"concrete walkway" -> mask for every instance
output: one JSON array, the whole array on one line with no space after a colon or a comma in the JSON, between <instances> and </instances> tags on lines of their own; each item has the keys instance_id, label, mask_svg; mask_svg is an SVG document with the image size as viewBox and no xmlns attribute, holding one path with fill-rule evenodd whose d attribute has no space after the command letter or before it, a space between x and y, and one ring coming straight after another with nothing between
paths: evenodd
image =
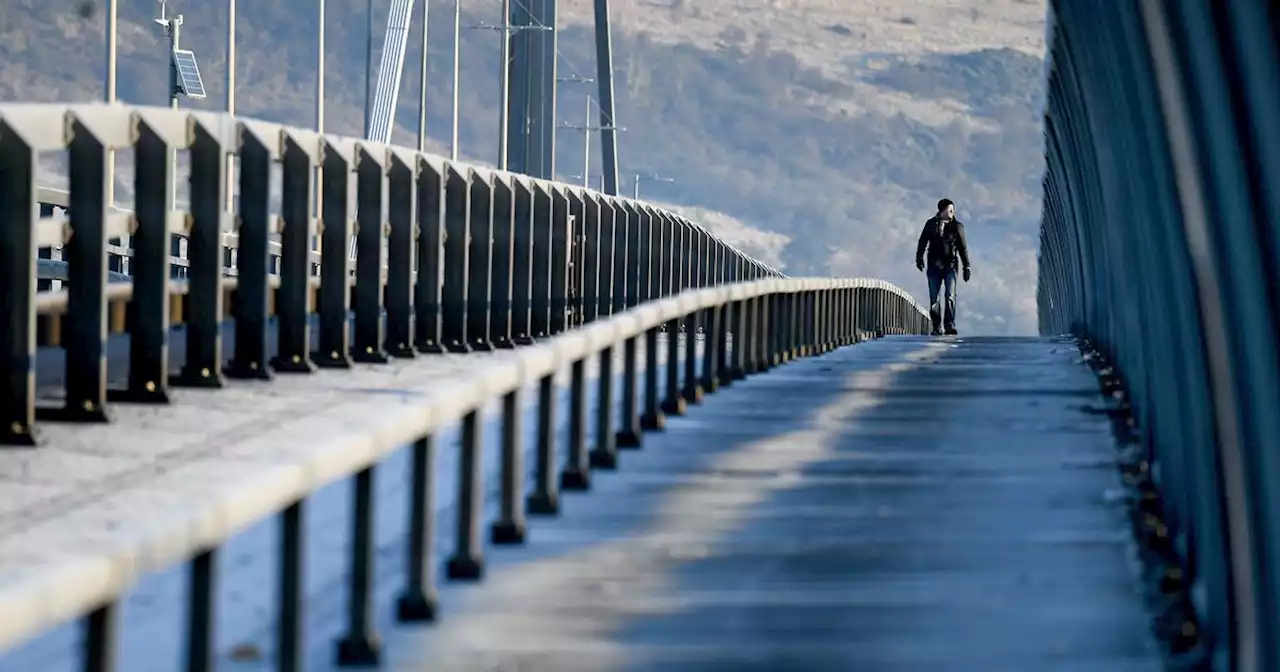
<instances>
[{"instance_id":1,"label":"concrete walkway","mask_svg":"<svg viewBox=\"0 0 1280 672\"><path fill-rule=\"evenodd\" d=\"M787 365L712 396L636 453L627 453L617 474L597 474L593 493L568 496L560 519L532 521L529 546L491 551L484 584L442 587L442 621L424 628L383 628L385 670L827 670L836 671L929 670L1144 672L1161 668L1141 600L1131 542L1122 510L1110 495L1120 487L1107 420L1083 409L1101 401L1095 380L1072 343L1058 340L888 338ZM311 668L322 669L332 660L328 641L316 643Z\"/></svg>"},{"instance_id":2,"label":"concrete walkway","mask_svg":"<svg viewBox=\"0 0 1280 672\"><path fill-rule=\"evenodd\" d=\"M220 489L238 489L269 468L325 450L306 432L287 433L292 440L268 439L285 424L333 422L343 431L370 432L394 400L425 395L487 363L513 357L513 350L463 355L431 355L385 365L358 365L350 371L322 371L310 376L278 376L274 382L232 381L221 391L176 389L170 406L112 405L114 423L103 425L45 423L43 444L37 449L0 451L0 594L66 563L106 555L144 539L173 539L184 518L213 507ZM221 601L216 612L220 669L271 669L272 631L277 619L274 589L279 558L277 518L267 518L236 534L221 549L217 583ZM351 484L346 478L314 492L307 500L305 570L308 641L318 643L308 662L325 670L332 657L330 641L342 631L351 511ZM168 672L179 667L183 656L187 562L178 562L144 576L122 599L118 668L130 672ZM410 467L408 450L392 452L376 469L376 534L380 617L403 585ZM73 619L0 653L0 672L80 670L81 622ZM457 500L458 431L455 425L439 431L434 490L438 554L451 551ZM488 518L496 517L500 484L500 404L495 400L486 407L482 477ZM534 468L537 384L524 390L525 465L531 482ZM40 389L50 397L59 396L63 370L58 353L45 350L38 365ZM123 384L127 371L127 341L118 337L110 342L109 370L113 384ZM567 445L568 365L556 375L560 393L558 446ZM246 647L267 652L267 659L248 664L230 657L231 650ZM587 363L589 405L597 392L598 358ZM176 338L170 352L174 370L185 361L184 338ZM622 353L615 352L615 386L621 385ZM659 337L659 363L666 361L666 336ZM227 328L223 334L229 349L234 347L234 334ZM646 366L642 348L637 363Z\"/></svg>"}]
</instances>

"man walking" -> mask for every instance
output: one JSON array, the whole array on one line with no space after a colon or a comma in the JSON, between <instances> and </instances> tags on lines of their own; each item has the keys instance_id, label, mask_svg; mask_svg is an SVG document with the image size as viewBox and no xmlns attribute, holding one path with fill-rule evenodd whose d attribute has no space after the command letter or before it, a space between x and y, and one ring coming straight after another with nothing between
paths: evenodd
<instances>
[{"instance_id":1,"label":"man walking","mask_svg":"<svg viewBox=\"0 0 1280 672\"><path fill-rule=\"evenodd\" d=\"M963 281L970 281L970 266L963 224L955 219L955 205L948 199L941 199L937 205L937 214L926 222L919 238L916 254L916 265L919 270L926 272L929 286L930 308L933 335L947 334L954 335L958 333L955 327L956 309L956 282L957 268L962 269ZM940 294L945 288L945 298Z\"/></svg>"}]
</instances>

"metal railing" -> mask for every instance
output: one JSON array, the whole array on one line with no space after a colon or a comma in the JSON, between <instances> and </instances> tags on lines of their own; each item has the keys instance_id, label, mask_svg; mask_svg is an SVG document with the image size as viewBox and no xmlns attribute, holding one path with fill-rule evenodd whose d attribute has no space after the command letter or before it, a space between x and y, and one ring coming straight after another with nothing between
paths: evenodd
<instances>
[{"instance_id":1,"label":"metal railing","mask_svg":"<svg viewBox=\"0 0 1280 672\"><path fill-rule=\"evenodd\" d=\"M42 219L64 222L68 220L70 193L66 190L47 187L37 187L37 198ZM126 235L109 239L106 249L109 273L112 281L120 281L130 273L130 263L133 253L130 236ZM57 282L65 281L66 263L62 257L62 246L59 244L40 248L40 258L50 260L39 269L39 278ZM187 237L181 233L171 233L170 246L171 276L175 279L185 279L189 260L187 254ZM232 278L236 275L239 235L233 228L223 232L223 258L224 274ZM279 234L272 232L269 236L268 249L271 264L269 273L279 276L282 247ZM311 258L313 275L318 275L320 259L318 240L313 237ZM106 210L113 216L132 218L136 214L128 208L113 206ZM349 260L355 263L356 243L354 237L349 246ZM175 202L174 207L178 211L188 210L190 205ZM41 291L49 291L42 287Z\"/></svg>"},{"instance_id":2,"label":"metal railing","mask_svg":"<svg viewBox=\"0 0 1280 672\"><path fill-rule=\"evenodd\" d=\"M0 354L7 443L36 444L34 365L38 332L66 351L65 401L52 420L103 422L107 400L167 404L169 384L217 388L225 377L257 378L349 368L352 362L386 363L418 354L528 344L504 360L479 360L466 378L444 380L414 407L361 421L359 446L333 436L324 464L307 457L275 473L280 482L245 493L225 492L184 514L180 525L71 555L63 565L42 566L0 591L0 648L9 647L67 619L84 618L84 669L112 670L120 596L144 574L176 562L191 562L186 654L191 671L213 668L213 573L219 548L231 535L260 519L282 517L276 669L301 668L302 522L306 498L328 482L351 477L355 494L348 633L338 644L339 664L376 663L378 653L371 620L372 466L398 446L414 446L408 583L397 607L401 621L433 619L431 499L433 435L461 421L457 540L446 575L469 581L483 576L478 478L479 416L488 402L502 399L503 505L490 537L495 544L522 541L526 514L555 514L560 490L586 490L591 468L616 468L619 448L639 445L643 431L661 429L665 419L733 380L870 336L927 331L928 315L906 292L881 281L786 279L679 216L633 201L443 160L429 155L249 121L166 109L5 105L0 108L0 307L7 325ZM69 209L65 218L41 216L35 183L38 153L65 148L71 153ZM108 211L103 180L108 150L127 147L135 151L136 212ZM535 491L524 497L518 426L520 390L536 381L539 390ZM111 331L129 333L128 388L108 391L104 350ZM67 259L65 290L37 292L38 248L60 243ZM190 213L175 213L171 190L173 149L191 151ZM554 374L570 367L569 442L557 458ZM586 447L586 363L597 356L600 367L595 446ZM126 281L107 282L108 239L128 234L132 265ZM187 360L173 380L168 376L167 339L174 323L185 325ZM223 212L226 156L235 151L240 160L238 213ZM183 281L170 278L172 235L186 237L191 272ZM269 213L265 186L274 161L283 163L281 214ZM236 277L223 274L223 235L230 228L239 235ZM319 218L310 213L312 174L323 167ZM234 319L235 351L224 357L221 339L224 318ZM271 235L280 238L279 275L269 272ZM622 347L622 391L615 397L614 350ZM319 274L313 274L313 235L321 240ZM347 196L349 180L356 180L354 228ZM668 334L660 388L659 349L661 330ZM354 268L346 252L351 235L358 241ZM570 330L571 315L579 315L585 326Z\"/></svg>"},{"instance_id":3,"label":"metal railing","mask_svg":"<svg viewBox=\"0 0 1280 672\"><path fill-rule=\"evenodd\" d=\"M1088 337L1109 363L1101 371L1124 422L1125 466L1135 499L1135 523L1161 584L1155 599L1156 623L1175 657L1216 670L1280 670L1280 347L1280 107L1275 4L1259 0L1129 0L1106 3L1054 2L1046 136L1047 163L1038 298L1042 333L1074 332Z\"/></svg>"},{"instance_id":4,"label":"metal railing","mask_svg":"<svg viewBox=\"0 0 1280 672\"><path fill-rule=\"evenodd\" d=\"M239 531L268 516L281 516L276 670L300 670L302 632L302 518L307 497L338 478L354 480L354 543L350 546L347 633L337 644L338 665L366 665L378 662L377 639L372 626L373 501L371 497L373 466L398 447L413 444L407 584L398 602L398 618L406 623L436 618L432 558L433 435L461 421L456 543L444 573L452 580L480 580L483 575L479 478L479 416L489 400L502 399L502 502L500 518L489 529L493 543L521 543L528 515L555 515L561 491L587 490L592 468L616 468L619 448L639 446L642 429L660 429L667 414L684 414L686 404L750 374L762 372L798 357L820 354L878 333L926 333L928 314L898 287L876 280L770 279L691 290L638 306L514 353L513 361L480 361L466 379L448 380L426 400L374 419L278 473L276 485L255 482L253 498L226 491L215 505L193 511L183 525L167 526L153 538L128 539L108 551L88 550L74 562L49 568L0 595L0 648L10 646L59 623L83 615L85 670L111 670L119 599L143 575L176 562L191 561L186 651L188 669L212 669L213 568L220 545ZM535 487L526 498L523 489L519 394L534 382L538 387ZM568 444L557 458L557 407L553 376L566 365L571 369ZM596 446L586 446L586 363L595 356L600 362ZM686 328L683 361L678 355L678 339L668 336L663 389L659 388L659 330L665 325L670 335L679 323L707 326L701 355L695 354L696 329ZM623 348L622 394L615 397L611 368L616 347ZM647 365L641 371L636 354L644 346ZM347 447L352 432L368 438Z\"/></svg>"},{"instance_id":5,"label":"metal railing","mask_svg":"<svg viewBox=\"0 0 1280 672\"><path fill-rule=\"evenodd\" d=\"M63 257L61 243L39 248L39 257L45 260L38 271L38 278L50 284L41 283L40 291L59 289L67 274L67 265ZM109 238L106 248L108 273L110 281L123 281L130 272L130 260L133 255L131 235ZM68 221L70 194L67 190L38 186L36 194L42 220ZM172 233L170 243L171 253L170 257L171 275L172 279L184 279L189 265L186 236L180 233ZM236 275L236 251L238 247L238 234L231 229L223 233L224 258L224 273L229 276ZM280 258L282 249L278 234L271 234L268 244L272 275L278 275ZM106 211L112 216L132 218L136 214L128 208L113 206ZM319 252L313 239L313 273L318 273ZM186 206L175 203L175 210L186 210ZM354 262L354 243L350 255Z\"/></svg>"},{"instance_id":6,"label":"metal railing","mask_svg":"<svg viewBox=\"0 0 1280 672\"><path fill-rule=\"evenodd\" d=\"M225 376L253 378L424 352L484 350L527 342L682 289L781 275L680 216L642 203L567 185L494 171L409 150L215 114L129 106L0 105L0 305L6 325L0 365L4 380L0 443L33 444L36 413L35 346L60 344L66 352L66 403L48 416L63 421L103 421L109 396L122 400L163 402L170 386L218 387ZM42 153L67 151L69 168L66 216L41 216L36 175ZM134 152L134 213L108 206L104 170L111 151ZM127 330L131 338L128 389L109 391L103 355L109 334ZM63 290L36 293L40 250L59 244L66 264ZM129 236L130 282L107 282L108 240ZM188 360L171 380L165 353L167 330L176 323L184 324ZM189 153L189 212L175 209L173 152ZM175 236L186 241L188 274L181 282L171 279ZM222 321L235 320L236 347L229 363L222 360ZM225 182L238 179L237 212L225 211ZM280 171L279 213L270 211L270 182L275 169ZM278 356L268 362L267 323L279 328ZM225 277L228 233L235 235L234 277ZM309 316L315 306L320 317L316 343L310 340ZM272 237L279 238L279 275L272 273ZM226 174L229 155L238 157L238 175ZM346 255L352 237L357 241L355 263ZM319 189L319 213L312 212L313 189Z\"/></svg>"}]
</instances>

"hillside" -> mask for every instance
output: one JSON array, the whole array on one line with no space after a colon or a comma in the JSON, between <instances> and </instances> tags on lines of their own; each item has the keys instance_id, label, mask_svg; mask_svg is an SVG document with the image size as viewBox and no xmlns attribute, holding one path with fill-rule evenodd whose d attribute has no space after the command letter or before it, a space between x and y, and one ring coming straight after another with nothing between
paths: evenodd
<instances>
[{"instance_id":1,"label":"hillside","mask_svg":"<svg viewBox=\"0 0 1280 672\"><path fill-rule=\"evenodd\" d=\"M1039 56L1044 54L1045 4L1038 0L992 0L986 3L969 0L612 0L611 15L618 25L635 32L647 32L666 43L728 44L763 33L771 35L774 48L791 53L804 64L824 69L829 74L843 74L845 58L851 48L862 54L963 53L1001 45ZM560 0L561 19L569 24L593 21L593 0Z\"/></svg>"},{"instance_id":2,"label":"hillside","mask_svg":"<svg viewBox=\"0 0 1280 672\"><path fill-rule=\"evenodd\" d=\"M1014 0L613 0L616 65L622 172L655 172L675 178L676 183L645 185L647 197L708 211L779 259L790 273L880 275L923 294L923 280L910 264L915 235L937 197L956 199L974 249L975 281L962 289L961 329L986 333L1027 332L1034 328L1035 237L1040 208L1043 3ZM70 0L8 0L0 8L0 100L88 101L101 97L102 13L84 19ZM312 124L316 23L310 1L240 0L237 105L241 114L297 125ZM364 87L364 2L329 0L327 131L359 135ZM464 31L462 47L462 154L488 161L496 153L497 39L491 31ZM120 96L129 102L164 104L165 54L152 0L121 0ZM223 105L225 12L222 1L174 0L169 8L186 14L182 44L198 53L211 98L191 106L217 110ZM451 3L432 3L428 128L435 148L448 134ZM594 75L590 0L562 0L561 70ZM411 145L416 114L417 46L411 39L395 141ZM581 134L561 132L557 172L567 176L581 171ZM578 122L587 87L566 85L559 98L562 121ZM466 24L497 21L497 2L471 0L464 5ZM376 46L380 45L387 0L377 0Z\"/></svg>"}]
</instances>

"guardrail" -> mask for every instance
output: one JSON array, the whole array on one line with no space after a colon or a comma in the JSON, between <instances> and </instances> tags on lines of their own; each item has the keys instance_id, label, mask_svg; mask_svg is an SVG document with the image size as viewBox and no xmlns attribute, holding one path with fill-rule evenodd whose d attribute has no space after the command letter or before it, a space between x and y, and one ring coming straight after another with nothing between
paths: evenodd
<instances>
[{"instance_id":1,"label":"guardrail","mask_svg":"<svg viewBox=\"0 0 1280 672\"><path fill-rule=\"evenodd\" d=\"M124 539L108 548L87 549L72 562L51 566L0 593L0 648L6 648L59 623L84 615L87 631L82 645L87 671L111 670L119 598L143 575L178 562L191 561L186 651L188 670L213 669L213 568L219 546L239 531L266 517L281 515L282 564L279 569L276 670L301 670L302 579L301 524L306 497L337 479L354 479L354 542L351 546L347 634L337 644L338 665L375 665L379 654L372 621L373 505L371 494L373 466L400 446L413 445L408 584L398 602L398 619L408 622L435 619L430 486L433 481L433 434L461 421L456 545L444 572L452 580L480 580L483 574L479 477L479 417L488 401L502 399L502 508L490 531L494 544L522 542L527 514L555 515L561 490L587 490L592 468L616 468L619 447L638 446L642 429L660 429L667 413L685 413L685 402L798 357L821 354L874 333L927 333L928 313L897 287L876 280L772 279L694 290L641 305L519 351L507 362L478 361L472 376L441 382L425 399L418 396L320 443L310 457L280 468L252 484L252 496L235 490L220 492L150 537ZM523 489L519 394L534 382L539 386L535 489L526 499ZM585 442L586 361L597 356L601 367L597 444L590 452ZM696 329L686 328L683 362L678 356L678 338L668 336L664 391L659 389L658 331L665 325L670 335L679 323L709 325L701 356L695 354ZM567 365L571 369L568 442L560 458L555 447L558 423L553 376ZM623 347L622 395L615 396L611 366L617 346ZM643 377L635 355L641 341L647 354Z\"/></svg>"},{"instance_id":2,"label":"guardrail","mask_svg":"<svg viewBox=\"0 0 1280 672\"><path fill-rule=\"evenodd\" d=\"M242 120L231 124L216 115L120 107L0 106L0 305L9 324L0 354L10 441L32 441L36 317L57 318L67 359L67 403L58 418L102 421L107 396L103 347L119 312L131 337L128 401L167 402L166 340L171 323L185 323L189 355L176 383L216 388L222 375L255 378L349 367L352 361L383 363L422 351L465 350L538 333L558 334L497 361L480 360L467 378L434 382L430 392L360 422L298 462L262 475L270 480L211 495L180 513L181 524L80 552L0 589L0 648L6 648L66 619L85 618L84 669L112 670L118 605L122 593L147 572L178 562L191 561L187 638L188 670L212 669L213 571L218 548L234 533L268 516L282 516L277 669L301 669L302 513L307 496L331 481L351 477L355 488L348 633L337 646L339 664L376 663L378 653L371 620L372 466L396 447L412 444L414 454L408 583L398 605L401 621L427 620L435 616L430 525L433 435L453 422L462 422L457 541L446 574L457 580L481 579L479 416L488 401L502 399L503 506L490 535L496 544L522 541L526 514L555 514L560 491L586 489L591 468L616 468L618 447L639 446L642 431L661 429L665 418L733 380L873 335L927 332L928 314L903 291L883 281L785 279L681 218L640 203L447 162L426 155ZM37 152L70 144L71 208L66 222L40 217L32 180ZM107 149L131 144L136 148L138 211L124 220L107 215L102 185ZM242 160L238 276L224 279L218 254L229 217L222 209L224 155L237 146ZM539 389L535 490L525 499L520 471L519 394L534 381ZM273 156L285 162L280 276L267 274L267 239L274 227L261 188ZM37 293L34 248L57 239L70 257L66 291ZM173 147L192 151L192 213L173 216L166 195ZM126 232L133 236L133 270L127 282L106 283L105 240ZM601 361L597 446L585 446L586 361ZM570 367L569 443L557 458L554 374ZM169 278L169 237L177 226L190 239L191 275L183 282ZM568 301L569 273L576 274L584 328L550 323L554 303ZM358 184L354 281L344 252L350 235L345 184L354 170ZM310 174L317 163L325 167L320 227L308 215ZM229 363L222 358L220 336L224 302L230 303L237 343ZM317 278L308 270L312 232L320 235L324 263ZM613 352L623 347L623 393L614 397ZM318 355L312 354L309 324L312 302L318 302ZM277 322L277 357L267 362L266 323ZM659 387L659 331L666 331L665 389ZM581 236L582 251L571 253L569 236ZM643 382L638 361L640 343L646 356Z\"/></svg>"},{"instance_id":3,"label":"guardrail","mask_svg":"<svg viewBox=\"0 0 1280 672\"><path fill-rule=\"evenodd\" d=\"M1046 138L1048 168L1041 242L1039 298L1041 332L1086 335L1109 363L1100 367L1121 419L1126 474L1134 489L1136 525L1160 585L1155 600L1157 627L1175 656L1206 670L1280 670L1280 375L1280 117L1276 113L1280 77L1274 3L1252 0L1218 3L1190 0L1136 0L1106 3L1055 2Z\"/></svg>"},{"instance_id":4,"label":"guardrail","mask_svg":"<svg viewBox=\"0 0 1280 672\"><path fill-rule=\"evenodd\" d=\"M169 386L217 387L225 377L257 378L447 350L457 352L524 344L609 314L684 289L781 275L678 215L645 204L568 185L499 172L409 150L217 114L115 105L7 105L0 107L0 307L9 328L0 333L1 443L33 444L36 413L34 354L38 342L66 350L66 404L46 417L66 421L105 422L108 397L123 401L164 403ZM67 212L60 216L40 212L36 170L41 153L69 153ZM108 207L104 170L111 150L133 150L136 213ZM127 329L131 349L128 389L108 390L103 354L108 336ZM38 250L60 245L67 265L64 290L37 293ZM130 236L130 282L105 282L109 240ZM176 211L171 190L177 151L189 152L189 212ZM188 358L180 373L170 379L165 347L171 325L184 324ZM171 279L173 237L186 239L190 274L179 282ZM222 353L222 321L235 319L236 348L228 363ZM237 213L225 212L226 180L239 180ZM268 362L267 323L274 320L279 329L278 356ZM281 170L280 212L269 209L271 175ZM235 277L226 278L226 234L235 233ZM314 306L319 314L318 343L311 343L308 320ZM280 237L279 275L272 274L271 239ZM227 157L238 157L238 175L227 175ZM319 213L312 213L312 187L320 189ZM353 236L357 245L354 265L346 252Z\"/></svg>"},{"instance_id":5,"label":"guardrail","mask_svg":"<svg viewBox=\"0 0 1280 672\"><path fill-rule=\"evenodd\" d=\"M36 197L40 207L40 217L45 220L67 222L70 205L70 191L48 187L37 187ZM130 235L108 238L106 249L108 272L118 275L128 275L133 254ZM50 261L42 264L39 277L44 280L61 281L66 273L66 262L62 260L61 245L40 247L39 257ZM187 255L187 237L181 233L171 233L170 246L171 276L175 279L184 279L189 262ZM224 273L231 278L236 274L236 256L240 238L233 228L223 232L223 257ZM279 232L269 234L268 250L271 274L278 275L282 249ZM134 218L136 213L127 208L112 206L107 208L110 217ZM313 275L318 275L320 259L317 239L313 237L311 259ZM354 237L349 247L349 260L354 263L356 246ZM178 203L175 198L174 208L179 212L189 210L189 204ZM40 292L50 289L42 286Z\"/></svg>"}]
</instances>

